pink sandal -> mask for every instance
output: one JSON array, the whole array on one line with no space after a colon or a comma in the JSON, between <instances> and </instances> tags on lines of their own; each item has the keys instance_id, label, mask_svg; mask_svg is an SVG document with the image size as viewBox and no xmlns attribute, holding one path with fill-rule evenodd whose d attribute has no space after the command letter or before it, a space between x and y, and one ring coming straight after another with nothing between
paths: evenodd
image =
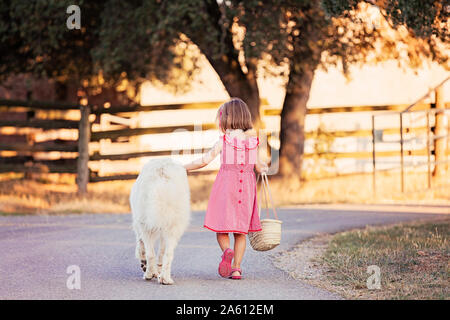
<instances>
[{"instance_id":1,"label":"pink sandal","mask_svg":"<svg viewBox=\"0 0 450 320\"><path fill-rule=\"evenodd\" d=\"M242 279L242 270L239 268L233 268L231 269L230 278L233 279L238 280ZM236 271L240 273L239 275L231 275Z\"/></svg>"},{"instance_id":2,"label":"pink sandal","mask_svg":"<svg viewBox=\"0 0 450 320\"><path fill-rule=\"evenodd\" d=\"M231 263L234 257L234 252L232 249L228 248L223 252L222 257L222 259L219 265L218 271L221 276L224 277L229 277L231 273Z\"/></svg>"}]
</instances>

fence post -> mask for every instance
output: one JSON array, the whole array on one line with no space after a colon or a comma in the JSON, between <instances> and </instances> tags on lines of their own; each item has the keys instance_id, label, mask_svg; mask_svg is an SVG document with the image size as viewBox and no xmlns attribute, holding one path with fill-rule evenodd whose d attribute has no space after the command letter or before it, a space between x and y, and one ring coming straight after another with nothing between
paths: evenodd
<instances>
[{"instance_id":1,"label":"fence post","mask_svg":"<svg viewBox=\"0 0 450 320\"><path fill-rule=\"evenodd\" d=\"M400 153L401 169L401 191L403 194L404 190L404 146L403 127L403 114L404 113L400 112L400 149L401 155Z\"/></svg>"},{"instance_id":2,"label":"fence post","mask_svg":"<svg viewBox=\"0 0 450 320\"><path fill-rule=\"evenodd\" d=\"M373 191L374 197L376 194L376 152L375 145L376 141L375 132L375 115L372 115L372 144L373 142L372 149L372 154L373 174Z\"/></svg>"},{"instance_id":3,"label":"fence post","mask_svg":"<svg viewBox=\"0 0 450 320\"><path fill-rule=\"evenodd\" d=\"M430 125L430 121L429 117L430 113L430 110L427 110L426 118L427 124L427 168L428 184L428 188L431 188L431 165L430 152L431 154L430 145L431 141L430 140L430 129L431 131Z\"/></svg>"},{"instance_id":4,"label":"fence post","mask_svg":"<svg viewBox=\"0 0 450 320\"><path fill-rule=\"evenodd\" d=\"M435 113L435 126L434 145L435 165L433 175L436 177L443 177L445 174L447 164L445 163L446 157L446 143L445 112L444 114L445 105L443 93L444 93L443 86L441 86L435 89L435 105L437 110Z\"/></svg>"},{"instance_id":5,"label":"fence post","mask_svg":"<svg viewBox=\"0 0 450 320\"><path fill-rule=\"evenodd\" d=\"M87 194L87 187L89 180L89 170L88 166L89 158L89 145L91 133L91 128L89 120L90 111L91 111L89 106L80 106L81 118L79 124L78 150L77 169L77 180L78 192L81 196Z\"/></svg>"}]
</instances>

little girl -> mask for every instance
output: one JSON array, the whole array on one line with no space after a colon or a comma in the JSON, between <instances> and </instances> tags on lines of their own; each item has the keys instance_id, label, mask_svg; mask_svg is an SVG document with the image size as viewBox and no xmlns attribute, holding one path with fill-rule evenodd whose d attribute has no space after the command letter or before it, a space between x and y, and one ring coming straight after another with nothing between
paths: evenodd
<instances>
[{"instance_id":1,"label":"little girl","mask_svg":"<svg viewBox=\"0 0 450 320\"><path fill-rule=\"evenodd\" d=\"M241 279L242 273L240 266L246 246L246 234L250 232L261 231L261 226L258 213L256 183L254 168L259 172L266 172L268 168L258 158L258 149L259 141L252 128L251 114L245 102L238 98L232 98L231 100L221 105L217 112L216 121L222 134L219 139L209 151L203 157L185 165L187 171L198 169L208 165L220 152L221 166L213 185L204 222L204 227L216 233L218 243L223 253L222 260L219 265L219 274L223 277L229 277L233 279ZM230 247L229 233L233 233L235 241L234 246L234 252Z\"/></svg>"}]
</instances>

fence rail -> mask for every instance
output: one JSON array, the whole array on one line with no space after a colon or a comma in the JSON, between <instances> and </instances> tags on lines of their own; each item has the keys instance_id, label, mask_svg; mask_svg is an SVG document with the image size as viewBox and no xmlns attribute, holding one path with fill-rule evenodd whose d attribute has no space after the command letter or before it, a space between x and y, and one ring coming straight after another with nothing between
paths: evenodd
<instances>
[{"instance_id":1,"label":"fence rail","mask_svg":"<svg viewBox=\"0 0 450 320\"><path fill-rule=\"evenodd\" d=\"M144 157L149 157L176 154L182 154L184 150L148 150L136 152L128 152L124 151L117 154L103 154L98 151L89 150L89 142L100 142L106 139L126 138L151 134L170 133L178 130L193 131L197 126L191 125L127 128L112 126L108 129L92 130L92 117L97 124L100 116L106 114L131 116L135 113L168 110L182 110L215 109L223 102L192 103L149 106L134 105L130 106L113 106L107 107L90 105L85 106L71 103L11 100L0 100L0 129L8 127L21 128L39 128L45 131L65 129L78 131L77 138L72 140L55 139L43 142L34 142L31 136L28 142L0 142L0 152L12 152L17 154L0 157L0 172L26 172L71 173L77 174L77 182L81 193L86 192L87 183L120 179L136 179L136 174L121 174L106 176L100 176L97 172L89 170L89 161L120 161ZM307 113L313 115L335 113L371 112L394 112L404 109L408 105L389 105L387 106L360 106L317 108L308 109ZM365 159L397 156L399 152L393 151L327 152L306 153L305 158L327 156L334 158L344 158ZM41 119L33 118L29 111L46 111L56 110L65 111L77 110L80 114L80 120L55 119ZM346 137L370 137L374 135L374 130L336 130L327 132L335 138ZM50 152L70 153L55 160L40 160L34 155ZM280 109L263 106L263 116L271 117L280 115ZM419 155L423 156L429 154L429 150L424 149L406 151L404 155ZM408 132L415 133L422 133L427 132L427 126L410 127ZM428 110L435 107L434 104L417 103L416 108L423 110ZM399 128L385 128L382 133L395 135L399 134ZM202 123L202 130L215 129L215 123ZM25 119L11 119L11 113L25 114ZM317 138L316 132L305 132L306 139ZM206 148L197 148L189 152L200 153ZM3 118L2 113L8 114L8 118Z\"/></svg>"},{"instance_id":2,"label":"fence rail","mask_svg":"<svg viewBox=\"0 0 450 320\"><path fill-rule=\"evenodd\" d=\"M404 104L400 104L398 105L374 106L361 106L337 107L315 108L311 108L307 110L308 115L309 114L337 113L359 112L380 111L402 111L410 105ZM264 110L264 116L273 116L280 115L282 109L276 108L268 108ZM424 110L430 108L430 103L419 103L416 107Z\"/></svg>"},{"instance_id":3,"label":"fence rail","mask_svg":"<svg viewBox=\"0 0 450 320\"><path fill-rule=\"evenodd\" d=\"M121 137L139 136L142 135L164 133L170 133L176 130L180 130L193 131L196 129L196 125L180 125L178 126L152 127L144 128L125 129L100 131L96 132L92 132L91 141L98 141L102 139L113 139ZM204 130L215 129L216 125L212 123L210 124L203 124L201 129Z\"/></svg>"}]
</instances>

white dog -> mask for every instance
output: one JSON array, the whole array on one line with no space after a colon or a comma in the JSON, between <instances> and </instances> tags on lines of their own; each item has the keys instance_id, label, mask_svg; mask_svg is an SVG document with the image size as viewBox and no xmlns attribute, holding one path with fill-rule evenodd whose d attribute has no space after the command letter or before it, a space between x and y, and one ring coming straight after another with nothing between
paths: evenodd
<instances>
[{"instance_id":1,"label":"white dog","mask_svg":"<svg viewBox=\"0 0 450 320\"><path fill-rule=\"evenodd\" d=\"M133 220L133 229L136 235L136 256L141 262L141 266L144 272L144 279L149 280L156 276L160 284L174 284L171 275L171 263L173 259L174 250L179 240L189 224L190 216L190 194L186 170L182 165L168 158L151 160L144 166L132 188L130 196L130 202ZM154 245L160 239L158 261L156 259Z\"/></svg>"}]
</instances>

